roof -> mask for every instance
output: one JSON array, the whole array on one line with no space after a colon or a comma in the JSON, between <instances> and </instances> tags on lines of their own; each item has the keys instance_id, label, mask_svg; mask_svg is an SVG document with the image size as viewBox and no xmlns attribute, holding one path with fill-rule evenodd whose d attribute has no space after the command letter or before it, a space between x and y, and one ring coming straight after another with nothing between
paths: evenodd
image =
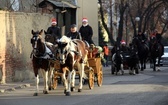
<instances>
[{"instance_id":1,"label":"roof","mask_svg":"<svg viewBox=\"0 0 168 105\"><path fill-rule=\"evenodd\" d=\"M42 7L44 6L46 2L48 2L52 4L57 7L61 7L70 8L77 8L79 7L75 5L65 1L61 1L49 0L45 0L41 2L40 1L39 6L40 8L44 8Z\"/></svg>"}]
</instances>

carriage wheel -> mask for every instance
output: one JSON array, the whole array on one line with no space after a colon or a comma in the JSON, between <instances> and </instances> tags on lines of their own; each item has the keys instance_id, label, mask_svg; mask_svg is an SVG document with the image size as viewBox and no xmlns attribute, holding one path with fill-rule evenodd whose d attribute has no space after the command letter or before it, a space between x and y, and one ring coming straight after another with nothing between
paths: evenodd
<instances>
[{"instance_id":1,"label":"carriage wheel","mask_svg":"<svg viewBox=\"0 0 168 105\"><path fill-rule=\"evenodd\" d=\"M103 78L103 76L102 67L101 67L98 74L97 75L97 83L99 87L102 86Z\"/></svg>"},{"instance_id":2,"label":"carriage wheel","mask_svg":"<svg viewBox=\"0 0 168 105\"><path fill-rule=\"evenodd\" d=\"M93 70L90 70L88 76L88 81L89 83L88 84L90 89L93 89L94 87L94 74Z\"/></svg>"}]
</instances>

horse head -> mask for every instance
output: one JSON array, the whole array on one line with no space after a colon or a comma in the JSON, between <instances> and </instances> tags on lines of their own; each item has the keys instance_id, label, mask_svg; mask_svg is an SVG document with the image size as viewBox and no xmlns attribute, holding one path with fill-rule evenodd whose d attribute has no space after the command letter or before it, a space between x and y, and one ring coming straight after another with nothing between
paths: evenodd
<instances>
[{"instance_id":1,"label":"horse head","mask_svg":"<svg viewBox=\"0 0 168 105\"><path fill-rule=\"evenodd\" d=\"M42 39L42 34L43 30L39 31L35 31L33 29L31 33L32 33L31 43L33 48L33 52L32 53L36 56L40 56L45 53L45 47L44 43Z\"/></svg>"},{"instance_id":2,"label":"horse head","mask_svg":"<svg viewBox=\"0 0 168 105\"><path fill-rule=\"evenodd\" d=\"M70 45L71 39L65 36L61 36L63 37L61 38L57 41L58 46L57 53L59 54L59 58L57 59L59 59L61 64L64 64L66 60L68 55L70 52L71 45L70 47Z\"/></svg>"},{"instance_id":3,"label":"horse head","mask_svg":"<svg viewBox=\"0 0 168 105\"><path fill-rule=\"evenodd\" d=\"M49 43L55 44L55 40L56 40L54 36L54 34L47 33L44 29L45 37L46 38L44 38L46 42L51 42Z\"/></svg>"}]
</instances>

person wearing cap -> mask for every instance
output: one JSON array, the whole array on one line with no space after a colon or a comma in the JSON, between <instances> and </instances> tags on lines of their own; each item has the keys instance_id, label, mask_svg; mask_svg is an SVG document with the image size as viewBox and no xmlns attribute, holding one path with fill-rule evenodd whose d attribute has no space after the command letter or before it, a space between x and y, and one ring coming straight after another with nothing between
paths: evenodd
<instances>
[{"instance_id":1,"label":"person wearing cap","mask_svg":"<svg viewBox=\"0 0 168 105\"><path fill-rule=\"evenodd\" d=\"M152 37L156 37L157 42L162 46L162 55L164 55L164 46L161 41L162 37L160 33L159 34L157 29L155 29L154 32L150 37L151 38ZM150 47L151 49L151 44Z\"/></svg>"},{"instance_id":2,"label":"person wearing cap","mask_svg":"<svg viewBox=\"0 0 168 105\"><path fill-rule=\"evenodd\" d=\"M139 40L143 43L146 43L147 39L147 38L144 33L143 34L140 30L138 33L138 36L137 36Z\"/></svg>"},{"instance_id":3,"label":"person wearing cap","mask_svg":"<svg viewBox=\"0 0 168 105\"><path fill-rule=\"evenodd\" d=\"M81 40L82 39L80 34L77 30L77 26L74 24L72 24L70 28L70 32L68 32L66 36L72 39L80 39Z\"/></svg>"},{"instance_id":4,"label":"person wearing cap","mask_svg":"<svg viewBox=\"0 0 168 105\"><path fill-rule=\"evenodd\" d=\"M88 19L87 18L83 18L82 21L82 25L79 30L79 31L81 34L82 40L86 41L90 44L94 44L93 39L92 41L93 32L92 28L88 23Z\"/></svg>"},{"instance_id":5,"label":"person wearing cap","mask_svg":"<svg viewBox=\"0 0 168 105\"><path fill-rule=\"evenodd\" d=\"M129 51L127 45L126 47L126 43L125 40L121 40L121 47L120 48L122 52L128 52Z\"/></svg>"},{"instance_id":6,"label":"person wearing cap","mask_svg":"<svg viewBox=\"0 0 168 105\"><path fill-rule=\"evenodd\" d=\"M61 29L57 26L57 22L55 18L52 18L51 26L49 28L48 26L47 33L53 35L55 39L54 38L55 41L61 37L60 30Z\"/></svg>"}]
</instances>

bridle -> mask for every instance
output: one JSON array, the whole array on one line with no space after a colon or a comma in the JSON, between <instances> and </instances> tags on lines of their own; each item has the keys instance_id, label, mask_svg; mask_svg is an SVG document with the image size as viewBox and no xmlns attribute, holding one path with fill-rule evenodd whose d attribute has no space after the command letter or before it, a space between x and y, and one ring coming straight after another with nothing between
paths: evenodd
<instances>
[{"instance_id":1,"label":"bridle","mask_svg":"<svg viewBox=\"0 0 168 105\"><path fill-rule=\"evenodd\" d=\"M68 54L73 53L74 53L74 55L78 53L74 50L72 50L70 45L74 42L73 41L69 41L71 42L65 43L62 42L58 43L58 47L57 54L61 54L58 56L61 58L57 58L59 61L65 63L66 59L67 61ZM68 47L67 48L67 46L68 46Z\"/></svg>"},{"instance_id":2,"label":"bridle","mask_svg":"<svg viewBox=\"0 0 168 105\"><path fill-rule=\"evenodd\" d=\"M37 58L44 58L42 57L46 56L47 52L46 54L46 47L45 43L43 43L45 47L45 49L44 53L40 52L38 46L38 41L40 41L41 40L39 35L38 34L37 32L36 35L35 33L31 39L31 42L33 49L31 53L30 58L33 56Z\"/></svg>"}]
</instances>

